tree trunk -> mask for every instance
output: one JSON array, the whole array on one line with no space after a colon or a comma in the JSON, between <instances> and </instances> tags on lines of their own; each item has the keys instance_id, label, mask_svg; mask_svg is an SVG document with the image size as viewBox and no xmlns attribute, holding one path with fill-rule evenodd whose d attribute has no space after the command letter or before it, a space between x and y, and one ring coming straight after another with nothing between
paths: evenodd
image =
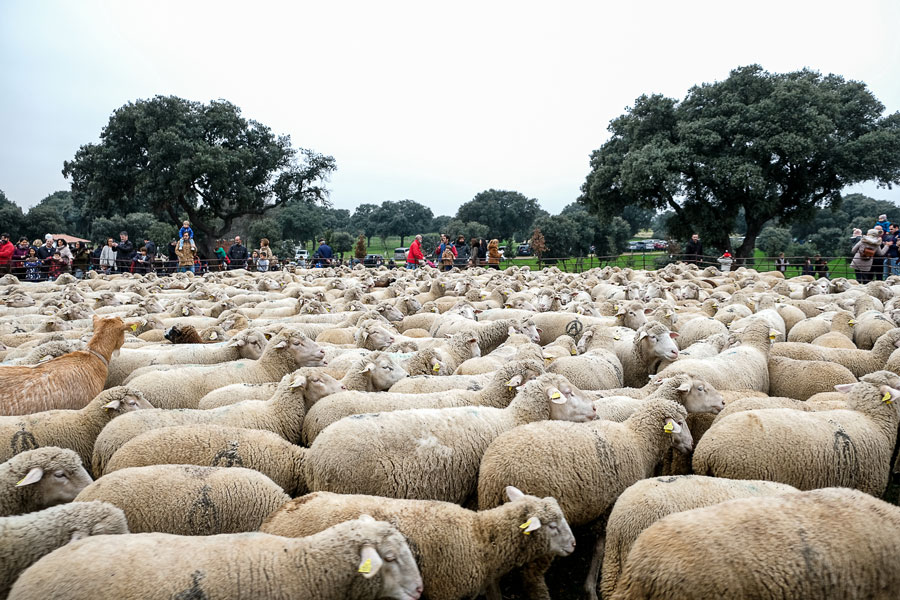
<instances>
[{"instance_id":1,"label":"tree trunk","mask_svg":"<svg viewBox=\"0 0 900 600\"><path fill-rule=\"evenodd\" d=\"M401 247L405 247L404 241L406 236L402 235L400 237L400 245Z\"/></svg>"}]
</instances>

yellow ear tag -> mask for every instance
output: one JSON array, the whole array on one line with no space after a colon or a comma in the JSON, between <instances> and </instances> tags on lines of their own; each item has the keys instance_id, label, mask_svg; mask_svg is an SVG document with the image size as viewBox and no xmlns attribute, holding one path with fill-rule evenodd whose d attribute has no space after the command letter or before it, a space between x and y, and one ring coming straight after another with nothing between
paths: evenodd
<instances>
[{"instance_id":1,"label":"yellow ear tag","mask_svg":"<svg viewBox=\"0 0 900 600\"><path fill-rule=\"evenodd\" d=\"M561 395L559 392L555 392L551 394L550 398L553 399L557 399L561 397Z\"/></svg>"},{"instance_id":2,"label":"yellow ear tag","mask_svg":"<svg viewBox=\"0 0 900 600\"><path fill-rule=\"evenodd\" d=\"M674 427L674 425L670 422L669 422L665 424L664 429L665 432L670 434L673 433Z\"/></svg>"},{"instance_id":3,"label":"yellow ear tag","mask_svg":"<svg viewBox=\"0 0 900 600\"><path fill-rule=\"evenodd\" d=\"M132 324L130 328L133 332L137 330L138 326L137 324Z\"/></svg>"},{"instance_id":4,"label":"yellow ear tag","mask_svg":"<svg viewBox=\"0 0 900 600\"><path fill-rule=\"evenodd\" d=\"M371 559L367 559L358 569L358 572L366 574L371 572Z\"/></svg>"},{"instance_id":5,"label":"yellow ear tag","mask_svg":"<svg viewBox=\"0 0 900 600\"><path fill-rule=\"evenodd\" d=\"M570 350L572 356L577 355L577 350Z\"/></svg>"},{"instance_id":6,"label":"yellow ear tag","mask_svg":"<svg viewBox=\"0 0 900 600\"><path fill-rule=\"evenodd\" d=\"M621 339L620 335L616 334L615 336L614 334L614 340L619 340Z\"/></svg>"},{"instance_id":7,"label":"yellow ear tag","mask_svg":"<svg viewBox=\"0 0 900 600\"><path fill-rule=\"evenodd\" d=\"M189 314L189 310L187 307L183 307L182 312L182 313L184 316L188 316Z\"/></svg>"},{"instance_id":8,"label":"yellow ear tag","mask_svg":"<svg viewBox=\"0 0 900 600\"><path fill-rule=\"evenodd\" d=\"M775 340L776 338L776 336L771 334L769 336L770 341L771 340Z\"/></svg>"},{"instance_id":9,"label":"yellow ear tag","mask_svg":"<svg viewBox=\"0 0 900 600\"><path fill-rule=\"evenodd\" d=\"M888 403L888 404L892 403L891 393L885 393L883 397L882 398L882 402Z\"/></svg>"},{"instance_id":10,"label":"yellow ear tag","mask_svg":"<svg viewBox=\"0 0 900 600\"><path fill-rule=\"evenodd\" d=\"M525 522L518 527L523 530L522 534L526 535L529 535L530 533L529 531L525 531L531 524L531 519L530 519Z\"/></svg>"},{"instance_id":11,"label":"yellow ear tag","mask_svg":"<svg viewBox=\"0 0 900 600\"><path fill-rule=\"evenodd\" d=\"M434 366L433 364L433 371L435 372L439 372L440 368L440 366L439 364L435 364Z\"/></svg>"}]
</instances>

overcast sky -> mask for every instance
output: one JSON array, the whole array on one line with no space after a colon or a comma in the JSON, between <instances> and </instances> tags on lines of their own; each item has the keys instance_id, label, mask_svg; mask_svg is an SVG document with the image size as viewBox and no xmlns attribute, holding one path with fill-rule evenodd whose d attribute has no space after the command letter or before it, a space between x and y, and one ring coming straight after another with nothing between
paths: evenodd
<instances>
[{"instance_id":1,"label":"overcast sky","mask_svg":"<svg viewBox=\"0 0 900 600\"><path fill-rule=\"evenodd\" d=\"M736 66L758 63L771 72L785 72L807 67L865 82L890 113L900 110L900 1L617 2L395 1L264 2L0 0L0 188L16 203L28 208L53 191L70 187L59 171L81 144L96 142L112 111L127 102L162 94L202 101L224 98L240 106L244 115L291 136L294 145L334 156L339 167L329 183L335 207L352 209L360 203L411 198L428 206L437 214L450 214L480 191L491 188L520 191L554 213L575 199L588 171L588 155L608 138L607 124L643 93L660 93L681 99L691 85L725 79ZM900 203L900 191L864 185L853 190Z\"/></svg>"}]
</instances>

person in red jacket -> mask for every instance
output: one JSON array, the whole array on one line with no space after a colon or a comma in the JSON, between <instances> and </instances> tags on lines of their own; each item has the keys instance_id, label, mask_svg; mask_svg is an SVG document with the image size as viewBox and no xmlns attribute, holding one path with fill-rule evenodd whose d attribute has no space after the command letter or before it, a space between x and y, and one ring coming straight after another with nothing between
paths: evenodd
<instances>
[{"instance_id":1,"label":"person in red jacket","mask_svg":"<svg viewBox=\"0 0 900 600\"><path fill-rule=\"evenodd\" d=\"M406 269L414 269L418 266L424 264L424 255L422 252L421 248L422 234L416 236L408 251L406 262Z\"/></svg>"},{"instance_id":2,"label":"person in red jacket","mask_svg":"<svg viewBox=\"0 0 900 600\"><path fill-rule=\"evenodd\" d=\"M0 274L10 273L11 260L15 247L10 241L8 233L2 233L0 236Z\"/></svg>"}]
</instances>

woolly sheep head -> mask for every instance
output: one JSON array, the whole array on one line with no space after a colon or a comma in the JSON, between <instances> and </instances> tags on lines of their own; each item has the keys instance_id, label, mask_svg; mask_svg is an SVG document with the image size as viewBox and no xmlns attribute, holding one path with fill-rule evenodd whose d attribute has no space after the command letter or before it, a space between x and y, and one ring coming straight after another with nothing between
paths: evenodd
<instances>
[{"instance_id":1,"label":"woolly sheep head","mask_svg":"<svg viewBox=\"0 0 900 600\"><path fill-rule=\"evenodd\" d=\"M347 388L329 374L316 372L304 373L298 371L285 376L289 387L295 390L303 390L307 408L311 407L313 404L322 398L346 389Z\"/></svg>"},{"instance_id":2,"label":"woolly sheep head","mask_svg":"<svg viewBox=\"0 0 900 600\"><path fill-rule=\"evenodd\" d=\"M386 302L381 302L376 307L376 311L389 322L397 322L402 321L403 315L396 307Z\"/></svg>"},{"instance_id":3,"label":"woolly sheep head","mask_svg":"<svg viewBox=\"0 0 900 600\"><path fill-rule=\"evenodd\" d=\"M9 487L3 494L14 494L23 496L23 504L27 504L30 510L36 510L72 501L80 492L92 482L79 457L74 451L55 447L47 447L20 453L3 464L9 474L3 483Z\"/></svg>"},{"instance_id":4,"label":"woolly sheep head","mask_svg":"<svg viewBox=\"0 0 900 600\"><path fill-rule=\"evenodd\" d=\"M238 347L241 357L246 359L257 360L261 357L267 345L267 341L268 337L262 332L257 330L243 330L233 337L227 344L228 347Z\"/></svg>"},{"instance_id":5,"label":"woolly sheep head","mask_svg":"<svg viewBox=\"0 0 900 600\"><path fill-rule=\"evenodd\" d=\"M406 372L390 355L378 352L369 355L359 362L358 368L358 372L368 377L371 381L373 388L378 391L382 391L387 390L397 382L407 376Z\"/></svg>"},{"instance_id":6,"label":"woolly sheep head","mask_svg":"<svg viewBox=\"0 0 900 600\"><path fill-rule=\"evenodd\" d=\"M395 339L392 333L383 327L374 322L366 322L358 328L355 335L356 341L358 347L365 348L376 351L383 350L392 344Z\"/></svg>"},{"instance_id":7,"label":"woolly sheep head","mask_svg":"<svg viewBox=\"0 0 900 600\"><path fill-rule=\"evenodd\" d=\"M675 387L678 393L678 401L684 406L688 413L708 413L717 414L724 409L724 400L721 394L710 384L703 380L694 378L686 374L678 374L670 378L664 379L658 378L653 382L664 387L668 385Z\"/></svg>"},{"instance_id":8,"label":"woolly sheep head","mask_svg":"<svg viewBox=\"0 0 900 600\"><path fill-rule=\"evenodd\" d=\"M450 336L451 344L461 344L470 354L471 358L481 357L481 351L478 342L477 335L470 331L456 332Z\"/></svg>"},{"instance_id":9,"label":"woolly sheep head","mask_svg":"<svg viewBox=\"0 0 900 600\"><path fill-rule=\"evenodd\" d=\"M405 538L399 531L387 522L377 521L367 514L362 514L358 520L347 522L355 531L352 539L347 540L358 548L359 558L357 570L361 577L368 580L380 575L381 588L377 596L399 600L417 600L423 592L423 582L411 551Z\"/></svg>"},{"instance_id":10,"label":"woolly sheep head","mask_svg":"<svg viewBox=\"0 0 900 600\"><path fill-rule=\"evenodd\" d=\"M297 367L318 366L324 366L325 350L313 341L298 331L283 330L271 339L264 355L271 351L277 353L289 353Z\"/></svg>"},{"instance_id":11,"label":"woolly sheep head","mask_svg":"<svg viewBox=\"0 0 900 600\"><path fill-rule=\"evenodd\" d=\"M548 552L560 556L567 556L573 552L576 544L574 536L556 500L551 497L543 498L527 495L514 486L506 486L505 491L511 504L521 505L521 510L510 516L516 517L515 522L511 527L516 526L521 532L523 536L529 536L528 544L544 544Z\"/></svg>"},{"instance_id":12,"label":"woolly sheep head","mask_svg":"<svg viewBox=\"0 0 900 600\"><path fill-rule=\"evenodd\" d=\"M112 388L105 390L98 395L102 404L101 408L106 412L116 415L143 409L150 409L154 408L150 402L146 400L141 391L137 389L125 386L117 386Z\"/></svg>"},{"instance_id":13,"label":"woolly sheep head","mask_svg":"<svg viewBox=\"0 0 900 600\"><path fill-rule=\"evenodd\" d=\"M561 420L575 422L586 422L596 419L596 411L590 399L586 398L580 390L573 385L563 376L555 374L544 374L526 385L520 394L529 394L536 392L542 395L549 404L550 420Z\"/></svg>"},{"instance_id":14,"label":"woolly sheep head","mask_svg":"<svg viewBox=\"0 0 900 600\"><path fill-rule=\"evenodd\" d=\"M647 323L646 315L652 314L653 309L649 308L644 309L639 302L627 302L629 303L617 306L615 316L622 321L622 326L636 330Z\"/></svg>"},{"instance_id":15,"label":"woolly sheep head","mask_svg":"<svg viewBox=\"0 0 900 600\"><path fill-rule=\"evenodd\" d=\"M672 360L677 359L679 352L674 340L679 334L668 330L665 326L659 323L651 323L640 328L634 340L635 345L639 344L643 345L645 356L652 356L659 359Z\"/></svg>"},{"instance_id":16,"label":"woolly sheep head","mask_svg":"<svg viewBox=\"0 0 900 600\"><path fill-rule=\"evenodd\" d=\"M530 339L532 343L539 343L542 330L536 327L535 322L527 318L520 320L514 321L512 326L515 330L515 332L527 335Z\"/></svg>"}]
</instances>

